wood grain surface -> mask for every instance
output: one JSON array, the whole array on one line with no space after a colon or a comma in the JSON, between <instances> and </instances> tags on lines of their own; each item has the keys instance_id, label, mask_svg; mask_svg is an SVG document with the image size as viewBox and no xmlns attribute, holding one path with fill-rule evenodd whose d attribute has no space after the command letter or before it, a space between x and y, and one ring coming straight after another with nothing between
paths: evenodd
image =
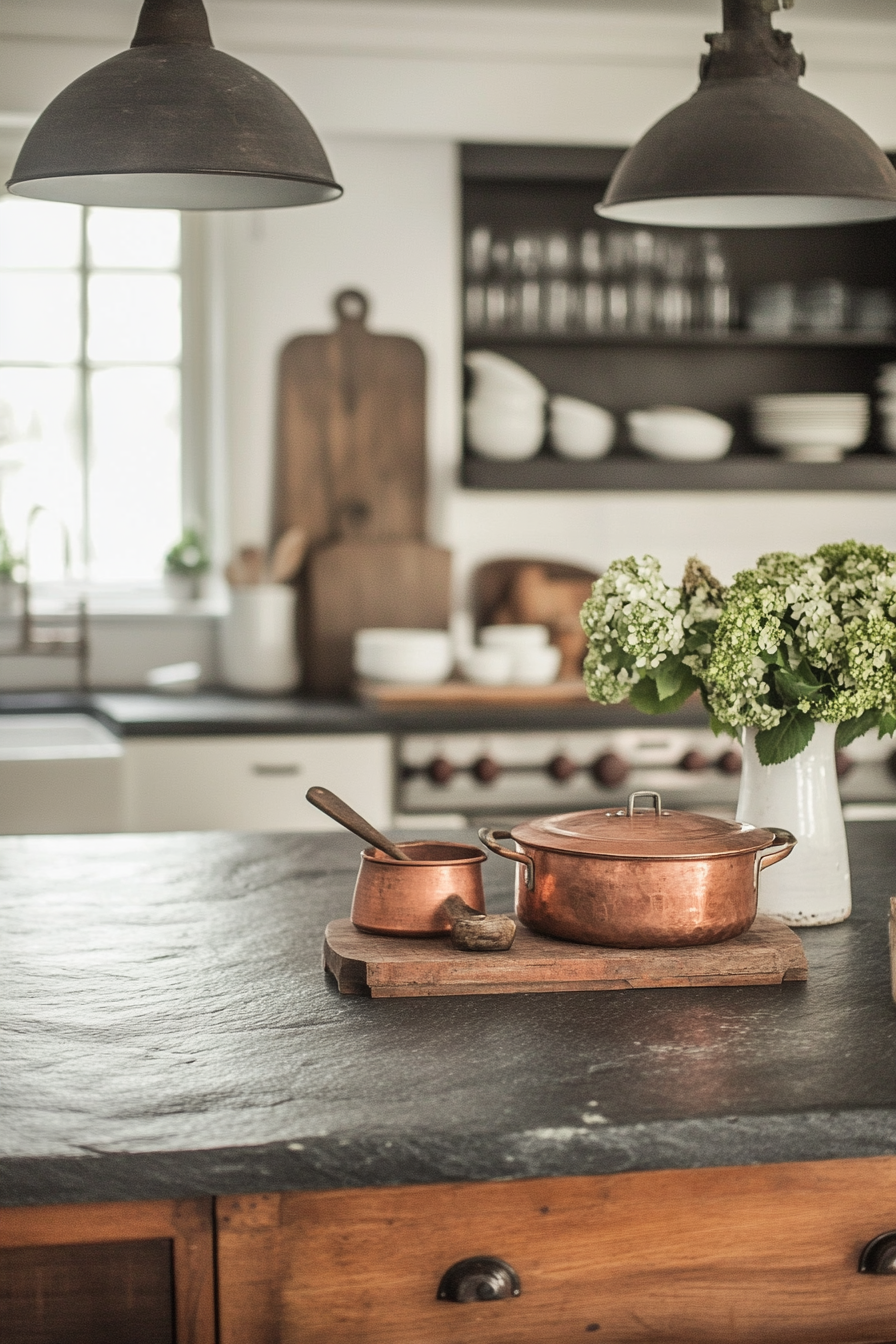
<instances>
[{"instance_id":1,"label":"wood grain surface","mask_svg":"<svg viewBox=\"0 0 896 1344\"><path fill-rule=\"evenodd\" d=\"M322 545L311 552L304 573L304 687L317 694L348 694L353 683L352 640L357 629L386 627L447 629L450 613L451 551L415 540L348 541Z\"/></svg>"},{"instance_id":2,"label":"wood grain surface","mask_svg":"<svg viewBox=\"0 0 896 1344\"><path fill-rule=\"evenodd\" d=\"M426 464L425 459L425 359L421 347L410 338L371 333L366 327L367 299L353 290L336 295L337 329L330 333L301 335L287 343L280 357L275 505L275 536L296 525L304 527L311 543L351 536L366 539L423 538L425 531Z\"/></svg>"},{"instance_id":3,"label":"wood grain surface","mask_svg":"<svg viewBox=\"0 0 896 1344\"><path fill-rule=\"evenodd\" d=\"M359 680L354 683L354 694L362 701L390 710L417 709L432 706L446 708L474 708L478 706L521 708L584 703L588 703L588 696L582 679L560 681L544 686L482 686L459 680L451 680L435 686L405 686Z\"/></svg>"},{"instance_id":4,"label":"wood grain surface","mask_svg":"<svg viewBox=\"0 0 896 1344\"><path fill-rule=\"evenodd\" d=\"M173 1261L175 1344L216 1344L212 1200L193 1199L0 1208L0 1251L11 1248L90 1247L100 1269L103 1263L103 1244L126 1243L147 1246L163 1238L169 1242ZM142 1324L125 1324L120 1339L141 1339ZM122 1273L136 1273L137 1261L132 1265L117 1264ZM98 1330L103 1302L96 1302L94 1322ZM131 1310L141 1312L140 1295L135 1290ZM6 1336L0 1328L4 1344L19 1344ZM167 1286L161 1284L160 1290L170 1293L170 1273ZM103 1337L102 1329L92 1337L98 1341ZM139 1278L148 1284L146 1271Z\"/></svg>"},{"instance_id":5,"label":"wood grain surface","mask_svg":"<svg viewBox=\"0 0 896 1344\"><path fill-rule=\"evenodd\" d=\"M896 1277L858 1274L858 1254L869 1239L896 1225L896 1158L884 1158L767 1166L553 1178L475 1185L461 1184L232 1197L218 1200L218 1240L221 1287L220 1344L494 1344L576 1344L592 1334L604 1341L660 1341L673 1344L878 1344L896 1339ZM498 1256L515 1268L523 1289L518 1299L460 1304L435 1300L440 1277L453 1263L473 1255Z\"/></svg>"},{"instance_id":6,"label":"wood grain surface","mask_svg":"<svg viewBox=\"0 0 896 1344\"><path fill-rule=\"evenodd\" d=\"M808 978L808 965L799 937L778 919L760 914L747 932L724 943L699 947L652 949L615 949L565 942L541 936L520 925L513 946L504 952L485 955L459 951L446 939L397 938L363 933L345 918L327 924L324 942L324 966L336 979L340 992L383 998L745 985L765 985Z\"/></svg>"}]
</instances>

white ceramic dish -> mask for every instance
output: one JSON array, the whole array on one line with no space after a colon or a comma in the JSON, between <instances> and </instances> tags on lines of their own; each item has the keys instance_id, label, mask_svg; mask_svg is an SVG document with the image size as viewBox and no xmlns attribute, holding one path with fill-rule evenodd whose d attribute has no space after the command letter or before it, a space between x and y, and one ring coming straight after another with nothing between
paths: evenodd
<instances>
[{"instance_id":1,"label":"white ceramic dish","mask_svg":"<svg viewBox=\"0 0 896 1344\"><path fill-rule=\"evenodd\" d=\"M475 350L467 353L464 358L465 365L473 372L477 392L486 387L494 391L527 392L534 396L540 397L542 405L547 398L546 388L537 378L521 365L494 352L486 350Z\"/></svg>"},{"instance_id":2,"label":"white ceramic dish","mask_svg":"<svg viewBox=\"0 0 896 1344\"><path fill-rule=\"evenodd\" d=\"M695 409L670 406L665 406L642 411L631 411L626 417L632 442L636 447L654 457L682 461L706 461L719 459L728 452L733 436L733 427L717 417Z\"/></svg>"},{"instance_id":3,"label":"white ceramic dish","mask_svg":"<svg viewBox=\"0 0 896 1344\"><path fill-rule=\"evenodd\" d=\"M593 460L603 457L609 452L615 436L616 426L614 417L602 407L574 398L559 395L551 398L549 405L549 438L552 447L560 456L575 460Z\"/></svg>"},{"instance_id":4,"label":"white ceramic dish","mask_svg":"<svg viewBox=\"0 0 896 1344\"><path fill-rule=\"evenodd\" d=\"M507 685L511 682L514 660L514 653L506 648L482 646L470 648L460 661L461 670L466 679L475 684L487 686Z\"/></svg>"},{"instance_id":5,"label":"white ceramic dish","mask_svg":"<svg viewBox=\"0 0 896 1344\"><path fill-rule=\"evenodd\" d=\"M471 449L481 456L495 460L510 461L526 460L538 453L544 438L544 424L541 409L531 413L493 413L474 404L467 406L466 417L467 440Z\"/></svg>"},{"instance_id":6,"label":"white ceramic dish","mask_svg":"<svg viewBox=\"0 0 896 1344\"><path fill-rule=\"evenodd\" d=\"M435 685L445 681L452 671L453 657L450 634L443 630L376 628L357 631L354 638L353 667L356 674L366 679L403 684Z\"/></svg>"},{"instance_id":7,"label":"white ceramic dish","mask_svg":"<svg viewBox=\"0 0 896 1344\"><path fill-rule=\"evenodd\" d=\"M548 685L555 681L561 665L561 650L553 645L538 647L523 648L513 652L511 676L513 684L533 686Z\"/></svg>"},{"instance_id":8,"label":"white ceramic dish","mask_svg":"<svg viewBox=\"0 0 896 1344\"><path fill-rule=\"evenodd\" d=\"M483 647L507 649L516 652L522 649L542 648L548 646L550 633L547 626L536 624L503 624L483 627L480 631L480 640Z\"/></svg>"}]
</instances>

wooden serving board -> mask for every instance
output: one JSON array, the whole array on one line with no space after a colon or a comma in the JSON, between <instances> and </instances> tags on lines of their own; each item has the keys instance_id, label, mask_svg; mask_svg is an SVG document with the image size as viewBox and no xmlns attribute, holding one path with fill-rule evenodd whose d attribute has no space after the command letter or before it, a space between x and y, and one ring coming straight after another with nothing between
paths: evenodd
<instances>
[{"instance_id":1,"label":"wooden serving board","mask_svg":"<svg viewBox=\"0 0 896 1344\"><path fill-rule=\"evenodd\" d=\"M521 925L511 950L499 953L470 953L456 950L448 938L401 938L367 934L357 930L348 918L332 921L326 928L323 953L324 968L334 976L341 993L387 998L747 985L769 985L808 978L808 965L799 937L780 920L760 914L747 932L724 943L701 947L637 950L609 948L564 942L538 935Z\"/></svg>"},{"instance_id":2,"label":"wooden serving board","mask_svg":"<svg viewBox=\"0 0 896 1344\"><path fill-rule=\"evenodd\" d=\"M355 695L361 700L385 709L417 709L430 706L445 707L539 707L563 704L588 702L588 698L584 683L580 680L560 681L544 686L482 686L458 680L453 680L434 686L411 686L363 681L355 682Z\"/></svg>"}]
</instances>

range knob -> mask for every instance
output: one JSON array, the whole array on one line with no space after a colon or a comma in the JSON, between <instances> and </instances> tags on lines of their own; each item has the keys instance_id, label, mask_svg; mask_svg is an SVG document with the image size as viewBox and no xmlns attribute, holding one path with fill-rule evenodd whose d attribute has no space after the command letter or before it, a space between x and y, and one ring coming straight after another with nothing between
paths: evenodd
<instances>
[{"instance_id":1,"label":"range knob","mask_svg":"<svg viewBox=\"0 0 896 1344\"><path fill-rule=\"evenodd\" d=\"M729 775L735 775L741 773L742 769L742 755L737 749L732 748L722 754L718 759L716 763L717 769L724 774Z\"/></svg>"},{"instance_id":2,"label":"range knob","mask_svg":"<svg viewBox=\"0 0 896 1344\"><path fill-rule=\"evenodd\" d=\"M561 753L554 757L547 765L547 773L554 779L560 782L564 782L571 778L578 770L577 764L569 757Z\"/></svg>"},{"instance_id":3,"label":"range knob","mask_svg":"<svg viewBox=\"0 0 896 1344\"><path fill-rule=\"evenodd\" d=\"M685 753L679 762L678 768L686 772L698 772L707 769L710 765L709 758L695 748Z\"/></svg>"},{"instance_id":4,"label":"range knob","mask_svg":"<svg viewBox=\"0 0 896 1344\"><path fill-rule=\"evenodd\" d=\"M492 758L488 756L483 756L475 762L472 768L473 775L482 783L489 784L495 781L501 773L501 766Z\"/></svg>"},{"instance_id":5,"label":"range knob","mask_svg":"<svg viewBox=\"0 0 896 1344\"><path fill-rule=\"evenodd\" d=\"M854 763L850 756L844 750L838 750L835 755L835 766L837 777L842 778L850 772L853 767Z\"/></svg>"},{"instance_id":6,"label":"range knob","mask_svg":"<svg viewBox=\"0 0 896 1344\"><path fill-rule=\"evenodd\" d=\"M432 759L427 768L427 773L431 781L436 785L445 786L451 781L455 772L455 768L451 762L442 756Z\"/></svg>"},{"instance_id":7,"label":"range knob","mask_svg":"<svg viewBox=\"0 0 896 1344\"><path fill-rule=\"evenodd\" d=\"M591 768L592 775L596 782L606 787L612 787L620 785L627 777L630 771L630 766L622 757L615 753L609 752L601 756L594 761Z\"/></svg>"}]
</instances>

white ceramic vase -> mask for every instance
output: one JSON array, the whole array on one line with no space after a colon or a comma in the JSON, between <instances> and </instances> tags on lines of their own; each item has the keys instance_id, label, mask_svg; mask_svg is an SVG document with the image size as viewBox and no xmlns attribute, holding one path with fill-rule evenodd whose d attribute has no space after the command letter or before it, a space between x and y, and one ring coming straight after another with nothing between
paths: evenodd
<instances>
[{"instance_id":1,"label":"white ceramic vase","mask_svg":"<svg viewBox=\"0 0 896 1344\"><path fill-rule=\"evenodd\" d=\"M296 687L300 670L296 651L295 618L296 591L284 584L259 584L232 588L230 609L221 626L220 647L222 670L225 683L233 688L270 694L288 692Z\"/></svg>"},{"instance_id":2,"label":"white ceramic vase","mask_svg":"<svg viewBox=\"0 0 896 1344\"><path fill-rule=\"evenodd\" d=\"M791 925L826 925L844 921L851 913L851 892L848 853L835 762L836 725L817 722L812 739L799 755L779 765L762 766L755 749L756 729L745 729L743 767L736 819L758 826L779 826L789 830L797 837L797 846L786 860L764 871L760 877L758 910L779 917Z\"/></svg>"}]
</instances>

